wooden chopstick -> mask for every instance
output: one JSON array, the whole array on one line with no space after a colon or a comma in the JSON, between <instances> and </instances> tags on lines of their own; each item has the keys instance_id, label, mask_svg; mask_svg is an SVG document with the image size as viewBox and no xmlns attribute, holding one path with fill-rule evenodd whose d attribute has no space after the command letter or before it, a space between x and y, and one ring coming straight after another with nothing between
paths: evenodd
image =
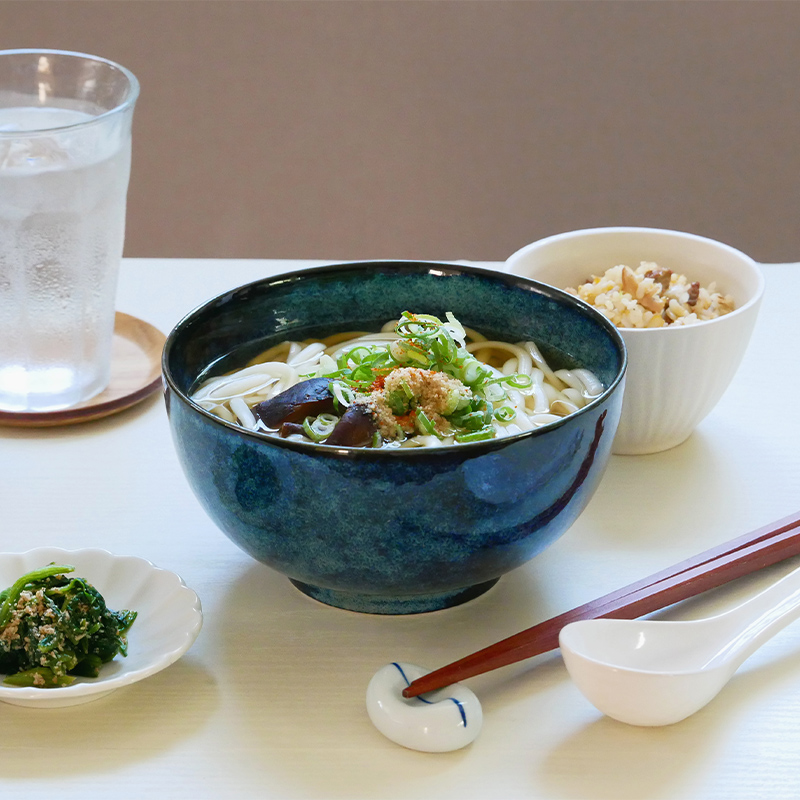
<instances>
[{"instance_id":1,"label":"wooden chopstick","mask_svg":"<svg viewBox=\"0 0 800 800\"><path fill-rule=\"evenodd\" d=\"M606 617L633 619L714 588L800 553L800 513L796 513L774 523L710 549L650 576L534 626L414 680L402 692L408 698L439 689L457 682L558 648L558 633L568 623L579 620Z\"/></svg>"}]
</instances>

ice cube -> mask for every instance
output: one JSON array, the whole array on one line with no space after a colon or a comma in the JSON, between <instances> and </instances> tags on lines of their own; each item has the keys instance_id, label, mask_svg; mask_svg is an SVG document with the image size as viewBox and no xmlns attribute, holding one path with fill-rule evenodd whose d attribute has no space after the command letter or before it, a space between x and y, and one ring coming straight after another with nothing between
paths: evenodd
<instances>
[{"instance_id":1,"label":"ice cube","mask_svg":"<svg viewBox=\"0 0 800 800\"><path fill-rule=\"evenodd\" d=\"M16 139L8 141L0 141L0 169L27 168L33 171L37 171L56 168L69 163L70 159L69 153L52 137Z\"/></svg>"}]
</instances>

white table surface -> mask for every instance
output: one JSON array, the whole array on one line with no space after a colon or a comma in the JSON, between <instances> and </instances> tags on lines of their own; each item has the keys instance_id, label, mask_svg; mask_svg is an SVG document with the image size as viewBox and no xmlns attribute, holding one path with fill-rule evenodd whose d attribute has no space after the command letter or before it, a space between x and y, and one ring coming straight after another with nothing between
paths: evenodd
<instances>
[{"instance_id":1,"label":"white table surface","mask_svg":"<svg viewBox=\"0 0 800 800\"><path fill-rule=\"evenodd\" d=\"M0 706L2 741L0 797L203 798L421 798L547 798L569 800L796 798L800 795L800 624L788 627L745 664L724 691L704 710L675 727L633 728L601 716L573 687L557 651L468 681L484 705L484 731L469 748L449 754L422 754L393 745L371 726L364 708L365 688L374 671L393 659L437 667L586 601L800 509L800 416L797 411L800 319L789 281L800 274L797 265L766 265L767 292L754 336L736 379L720 403L686 443L671 451L651 456L613 456L596 495L575 525L552 548L506 577L487 594L455 609L405 618L361 615L322 606L298 592L284 577L244 555L215 528L189 490L172 447L162 399L158 394L131 410L97 422L52 429L0 428L0 540L5 551L22 551L35 546L96 547L141 556L180 574L202 599L206 622L197 642L182 660L158 675L82 707L45 710ZM117 306L167 331L190 309L223 290L306 262L135 260L124 261ZM733 605L800 563L793 560L669 610L670 618L702 616Z\"/></svg>"}]
</instances>

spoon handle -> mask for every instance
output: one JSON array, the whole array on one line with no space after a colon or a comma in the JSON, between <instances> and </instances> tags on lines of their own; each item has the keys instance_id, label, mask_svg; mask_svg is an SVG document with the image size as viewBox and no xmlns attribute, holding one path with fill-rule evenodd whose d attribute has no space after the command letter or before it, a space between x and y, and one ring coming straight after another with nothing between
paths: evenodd
<instances>
[{"instance_id":1,"label":"spoon handle","mask_svg":"<svg viewBox=\"0 0 800 800\"><path fill-rule=\"evenodd\" d=\"M793 571L754 597L722 615L739 621L736 632L727 645L717 653L709 664L729 659L733 671L767 641L800 616L800 568Z\"/></svg>"}]
</instances>

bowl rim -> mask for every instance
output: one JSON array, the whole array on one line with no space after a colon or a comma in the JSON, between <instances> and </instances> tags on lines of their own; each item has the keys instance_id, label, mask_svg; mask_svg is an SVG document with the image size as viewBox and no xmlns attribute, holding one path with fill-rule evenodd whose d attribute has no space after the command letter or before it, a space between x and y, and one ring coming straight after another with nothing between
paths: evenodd
<instances>
[{"instance_id":1,"label":"bowl rim","mask_svg":"<svg viewBox=\"0 0 800 800\"><path fill-rule=\"evenodd\" d=\"M708 244L718 248L737 258L749 267L756 280L756 288L752 295L746 302L727 314L708 320L699 320L691 325L669 326L646 328L618 327L626 336L679 335L693 329L721 323L741 315L759 304L765 291L765 278L758 264L753 258L737 248L715 239L697 234L670 229L640 226L607 226L573 230L547 236L525 245L510 255L503 264L502 268L515 275L521 274L512 271L514 262L520 261L526 256L540 247L556 242L592 236L617 235L631 233L655 234L666 238L674 238Z\"/></svg>"},{"instance_id":2,"label":"bowl rim","mask_svg":"<svg viewBox=\"0 0 800 800\"><path fill-rule=\"evenodd\" d=\"M170 392L190 409L213 423L242 437L302 453L338 458L395 459L419 458L423 455L440 457L451 456L456 453L466 455L497 450L518 441L538 436L565 425L571 420L589 413L609 398L624 380L628 365L627 348L619 329L592 306L563 290L540 281L500 270L461 263L420 260L373 259L327 263L316 266L307 266L254 280L217 294L186 313L168 333L162 352L162 378L165 397ZM617 346L621 357L621 364L611 384L598 396L581 408L561 419L521 433L483 441L426 448L374 448L340 447L311 442L293 441L258 431L253 431L220 418L195 403L177 384L169 366L169 360L178 337L197 317L214 307L231 301L237 294L246 293L253 288L298 281L354 268L366 271L377 267L396 269L410 269L415 272L462 274L474 275L539 293L568 305L600 326Z\"/></svg>"}]
</instances>

